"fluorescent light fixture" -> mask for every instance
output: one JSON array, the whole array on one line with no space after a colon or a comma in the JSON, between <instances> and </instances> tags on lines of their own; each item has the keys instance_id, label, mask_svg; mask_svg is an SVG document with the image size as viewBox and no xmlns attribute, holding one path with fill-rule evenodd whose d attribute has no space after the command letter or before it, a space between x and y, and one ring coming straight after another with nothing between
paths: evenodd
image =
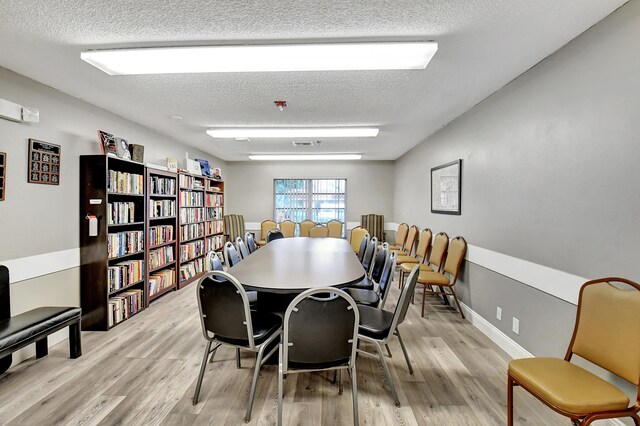
<instances>
[{"instance_id":1,"label":"fluorescent light fixture","mask_svg":"<svg viewBox=\"0 0 640 426\"><path fill-rule=\"evenodd\" d=\"M424 69L437 51L437 43L426 41L406 41L402 42L378 42L302 44L244 45L134 48L81 51L81 59L111 75L187 73L304 71Z\"/></svg>"},{"instance_id":2,"label":"fluorescent light fixture","mask_svg":"<svg viewBox=\"0 0 640 426\"><path fill-rule=\"evenodd\" d=\"M294 161L317 160L360 160L363 156L360 154L253 154L248 156L250 160L271 161L294 160Z\"/></svg>"},{"instance_id":3,"label":"fluorescent light fixture","mask_svg":"<svg viewBox=\"0 0 640 426\"><path fill-rule=\"evenodd\" d=\"M260 128L250 128L211 128L206 131L208 135L214 138L307 138L305 137L316 138L361 137L376 137L379 132L379 128L367 127L321 127L317 128L307 127L290 127L278 128L274 127Z\"/></svg>"}]
</instances>

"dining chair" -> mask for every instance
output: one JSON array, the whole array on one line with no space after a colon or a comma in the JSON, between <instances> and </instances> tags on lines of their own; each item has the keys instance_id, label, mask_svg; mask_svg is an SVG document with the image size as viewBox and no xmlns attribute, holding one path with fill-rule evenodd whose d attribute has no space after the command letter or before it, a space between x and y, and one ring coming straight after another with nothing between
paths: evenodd
<instances>
[{"instance_id":1,"label":"dining chair","mask_svg":"<svg viewBox=\"0 0 640 426\"><path fill-rule=\"evenodd\" d=\"M283 423L284 375L322 370L332 370L340 372L344 369L348 371L351 379L354 425L359 425L357 389L356 354L359 318L358 308L353 299L341 290L329 286L307 290L296 296L286 309L284 317L284 330L280 345L278 377L278 426ZM342 379L339 373L339 393L342 394ZM319 297L322 295L331 295L328 297ZM341 413L335 415L340 417Z\"/></svg>"},{"instance_id":2,"label":"dining chair","mask_svg":"<svg viewBox=\"0 0 640 426\"><path fill-rule=\"evenodd\" d=\"M376 253L377 243L378 242L376 237L373 237L367 244L367 246L361 261L362 265L365 270L366 274L369 275L371 271L371 267Z\"/></svg>"},{"instance_id":3,"label":"dining chair","mask_svg":"<svg viewBox=\"0 0 640 426\"><path fill-rule=\"evenodd\" d=\"M384 244L378 251L375 256L373 260L373 264L371 268L371 272L369 274L365 274L365 277L360 281L356 283L349 285L348 288L352 288L368 290L373 290L376 284L380 282L381 278L386 262L389 252L386 246Z\"/></svg>"},{"instance_id":4,"label":"dining chair","mask_svg":"<svg viewBox=\"0 0 640 426\"><path fill-rule=\"evenodd\" d=\"M444 259L449 245L449 236L444 232L440 232L435 237L432 244L431 251L427 260L427 261L418 264L421 271L433 271L440 272L442 268ZM402 286L404 277L412 270L414 265L409 264L405 266L403 265L400 266L401 272L399 283L399 287Z\"/></svg>"},{"instance_id":5,"label":"dining chair","mask_svg":"<svg viewBox=\"0 0 640 426\"><path fill-rule=\"evenodd\" d=\"M245 243L241 237L236 238L236 249L242 258L242 259L246 259L249 255L250 254L247 247Z\"/></svg>"},{"instance_id":6,"label":"dining chair","mask_svg":"<svg viewBox=\"0 0 640 426\"><path fill-rule=\"evenodd\" d=\"M278 227L283 234L284 238L291 238L295 236L295 223L289 220L287 220L279 223Z\"/></svg>"},{"instance_id":7,"label":"dining chair","mask_svg":"<svg viewBox=\"0 0 640 426\"><path fill-rule=\"evenodd\" d=\"M370 239L368 233L365 233L360 240L360 243L359 248L356 252L359 260L361 263L365 253Z\"/></svg>"},{"instance_id":8,"label":"dining chair","mask_svg":"<svg viewBox=\"0 0 640 426\"><path fill-rule=\"evenodd\" d=\"M352 229L350 233L350 244L355 253L359 253L359 248L361 247L361 243L365 236L369 237L368 231L364 227L358 226Z\"/></svg>"},{"instance_id":9,"label":"dining chair","mask_svg":"<svg viewBox=\"0 0 640 426\"><path fill-rule=\"evenodd\" d=\"M343 236L343 226L344 226L343 222L336 220L332 220L327 223L328 232L328 236L334 238L342 238Z\"/></svg>"},{"instance_id":10,"label":"dining chair","mask_svg":"<svg viewBox=\"0 0 640 426\"><path fill-rule=\"evenodd\" d=\"M266 242L268 243L274 240L284 238L282 232L276 229L271 229L273 230L268 231L266 237Z\"/></svg>"},{"instance_id":11,"label":"dining chair","mask_svg":"<svg viewBox=\"0 0 640 426\"><path fill-rule=\"evenodd\" d=\"M219 270L223 270L223 266L219 256L218 255L215 251L210 251L207 253L206 260L207 258L206 266L206 270L209 271Z\"/></svg>"},{"instance_id":12,"label":"dining chair","mask_svg":"<svg viewBox=\"0 0 640 426\"><path fill-rule=\"evenodd\" d=\"M411 255L418 235L418 226L413 225L409 228L405 242L401 249L393 248L389 249L392 251L397 251L399 255Z\"/></svg>"},{"instance_id":13,"label":"dining chair","mask_svg":"<svg viewBox=\"0 0 640 426\"><path fill-rule=\"evenodd\" d=\"M269 231L277 229L277 225L275 221L271 220L265 220L261 222L261 231L260 238L261 238L257 243L258 247L264 246L267 242L266 237Z\"/></svg>"},{"instance_id":14,"label":"dining chair","mask_svg":"<svg viewBox=\"0 0 640 426\"><path fill-rule=\"evenodd\" d=\"M400 223L396 231L395 240L394 244L390 245L389 249L402 249L406 240L408 231L409 229L409 225L405 223Z\"/></svg>"},{"instance_id":15,"label":"dining chair","mask_svg":"<svg viewBox=\"0 0 640 426\"><path fill-rule=\"evenodd\" d=\"M376 282L378 285L377 289L373 289L361 288L356 285L351 287L347 287L342 289L353 298L356 304L384 308L390 285L392 281L396 263L396 258L397 254L395 252L390 254L382 248L377 255L374 267L379 263L383 265L379 278ZM378 261L378 257L381 253L384 260Z\"/></svg>"},{"instance_id":16,"label":"dining chair","mask_svg":"<svg viewBox=\"0 0 640 426\"><path fill-rule=\"evenodd\" d=\"M370 357L377 358L382 366L387 380L389 384L394 402L396 406L400 406L400 402L384 355L382 349L382 345L387 345L389 341L394 335L398 337L410 374L413 374L413 369L405 346L398 328L403 322L406 316L410 300L411 295L415 289L419 272L419 268L416 265L407 279L407 283L402 289L396 306L393 312L386 311L380 308L376 308L371 306L359 305L358 308L360 315L360 323L358 335L358 339L363 342L371 343L375 348L375 353L368 352L363 349L358 349L358 353Z\"/></svg>"},{"instance_id":17,"label":"dining chair","mask_svg":"<svg viewBox=\"0 0 640 426\"><path fill-rule=\"evenodd\" d=\"M458 310L463 320L465 317L454 289L467 248L467 243L463 237L459 236L451 240L448 246L448 250L442 273L431 271L420 271L417 282L423 286L423 291L421 317L424 317L425 303L427 294L435 294L445 296L443 297L453 296ZM436 291L428 286L439 286L440 291ZM445 292L445 288L449 288L449 293Z\"/></svg>"},{"instance_id":18,"label":"dining chair","mask_svg":"<svg viewBox=\"0 0 640 426\"><path fill-rule=\"evenodd\" d=\"M247 232L245 236L245 240L247 248L250 254L256 251L257 247L253 234L251 232Z\"/></svg>"},{"instance_id":19,"label":"dining chair","mask_svg":"<svg viewBox=\"0 0 640 426\"><path fill-rule=\"evenodd\" d=\"M432 238L432 233L429 228L425 228L420 233L417 247L414 255L399 255L396 262L400 269L400 284L401 286L404 278L405 270L409 270L405 273L409 273L412 269L412 264L421 264L425 262L427 258L427 254L431 246ZM408 264L404 270L402 266L406 264Z\"/></svg>"},{"instance_id":20,"label":"dining chair","mask_svg":"<svg viewBox=\"0 0 640 426\"><path fill-rule=\"evenodd\" d=\"M586 426L597 420L630 417L636 426L640 424L640 338L640 284L623 278L610 277L588 281L580 288L574 332L564 358L532 358L511 360L508 367L507 402L507 425L513 426L513 386L520 386L554 411L571 419L574 425ZM637 394L635 403L630 406L629 397L617 387L571 361L574 354L587 361L623 379L636 387Z\"/></svg>"},{"instance_id":21,"label":"dining chair","mask_svg":"<svg viewBox=\"0 0 640 426\"><path fill-rule=\"evenodd\" d=\"M309 229L309 237L314 238L325 238L329 236L329 231L327 227L327 226L316 224L314 227Z\"/></svg>"},{"instance_id":22,"label":"dining chair","mask_svg":"<svg viewBox=\"0 0 640 426\"><path fill-rule=\"evenodd\" d=\"M314 221L308 220L303 220L299 225L299 236L302 237L308 237L309 235L309 230L315 226L316 225Z\"/></svg>"},{"instance_id":23,"label":"dining chair","mask_svg":"<svg viewBox=\"0 0 640 426\"><path fill-rule=\"evenodd\" d=\"M240 368L239 359L239 348L247 349L256 352L256 360L245 418L246 422L250 421L259 371L264 362L279 348L277 344L265 354L271 343L280 339L282 322L279 316L264 312L251 311L249 301L246 293L239 281L230 274L223 271L213 271L208 273L199 280L196 294L202 331L206 344L193 398L193 405L197 405L208 358L212 362L217 349L222 345L228 345L236 348L237 367Z\"/></svg>"},{"instance_id":24,"label":"dining chair","mask_svg":"<svg viewBox=\"0 0 640 426\"><path fill-rule=\"evenodd\" d=\"M223 249L223 254L226 265L230 268L239 263L241 259L239 256L237 251L232 242L229 241L225 243Z\"/></svg>"}]
</instances>

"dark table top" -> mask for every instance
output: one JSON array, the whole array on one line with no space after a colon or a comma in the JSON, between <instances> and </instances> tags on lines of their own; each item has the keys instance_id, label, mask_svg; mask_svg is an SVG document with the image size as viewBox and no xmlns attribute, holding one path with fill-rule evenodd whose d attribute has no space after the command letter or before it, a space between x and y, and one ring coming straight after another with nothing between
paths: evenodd
<instances>
[{"instance_id":1,"label":"dark table top","mask_svg":"<svg viewBox=\"0 0 640 426\"><path fill-rule=\"evenodd\" d=\"M247 290L253 290L276 293L298 293L310 288L325 287L341 287L358 282L364 278L365 272L362 266L347 240L335 238L316 238L299 237L273 240L228 270L230 273L240 281Z\"/></svg>"}]
</instances>

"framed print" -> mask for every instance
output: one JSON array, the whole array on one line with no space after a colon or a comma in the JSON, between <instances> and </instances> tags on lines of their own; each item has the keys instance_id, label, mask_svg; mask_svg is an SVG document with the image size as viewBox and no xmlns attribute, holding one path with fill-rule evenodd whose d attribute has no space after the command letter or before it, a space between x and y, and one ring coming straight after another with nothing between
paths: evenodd
<instances>
[{"instance_id":1,"label":"framed print","mask_svg":"<svg viewBox=\"0 0 640 426\"><path fill-rule=\"evenodd\" d=\"M431 169L431 212L444 214L461 215L461 159L435 167Z\"/></svg>"},{"instance_id":2,"label":"framed print","mask_svg":"<svg viewBox=\"0 0 640 426\"><path fill-rule=\"evenodd\" d=\"M34 139L29 139L28 175L28 182L33 183L52 185L59 185L60 181L61 153L61 146L44 142Z\"/></svg>"},{"instance_id":3,"label":"framed print","mask_svg":"<svg viewBox=\"0 0 640 426\"><path fill-rule=\"evenodd\" d=\"M2 152L0 152L0 201L3 201L5 199L6 183L6 173L7 157L6 153Z\"/></svg>"}]
</instances>

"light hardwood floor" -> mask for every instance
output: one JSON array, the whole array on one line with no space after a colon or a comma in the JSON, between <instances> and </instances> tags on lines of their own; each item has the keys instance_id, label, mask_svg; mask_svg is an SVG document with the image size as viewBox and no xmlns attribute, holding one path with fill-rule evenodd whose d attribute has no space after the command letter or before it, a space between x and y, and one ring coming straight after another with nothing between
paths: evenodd
<instances>
[{"instance_id":1,"label":"light hardwood floor","mask_svg":"<svg viewBox=\"0 0 640 426\"><path fill-rule=\"evenodd\" d=\"M23 425L242 425L254 364L251 352L243 352L242 369L236 369L233 349L221 346L213 363L208 365L198 406L193 406L191 401L204 345L197 316L194 284L184 289L161 298L149 309L108 332L83 332L83 356L75 360L68 359L68 342L62 342L51 349L48 357L38 360L30 359L12 368L0 378L0 424ZM397 339L390 344L393 356L389 363L402 406L394 406L382 369L376 360L365 357L358 357L357 366L360 420L362 425L506 425L506 366L510 357L476 329L438 299L428 300L428 318L419 318L419 304L412 305L401 329L416 373L410 376ZM349 382L345 379L345 393L339 396L337 387L331 383L331 373L292 374L285 381L284 421L290 425L353 425ZM276 424L277 366L266 365L260 374L251 425ZM516 425L570 425L568 421L547 409L521 390L515 389ZM399 290L393 285L388 310L394 306Z\"/></svg>"}]
</instances>

